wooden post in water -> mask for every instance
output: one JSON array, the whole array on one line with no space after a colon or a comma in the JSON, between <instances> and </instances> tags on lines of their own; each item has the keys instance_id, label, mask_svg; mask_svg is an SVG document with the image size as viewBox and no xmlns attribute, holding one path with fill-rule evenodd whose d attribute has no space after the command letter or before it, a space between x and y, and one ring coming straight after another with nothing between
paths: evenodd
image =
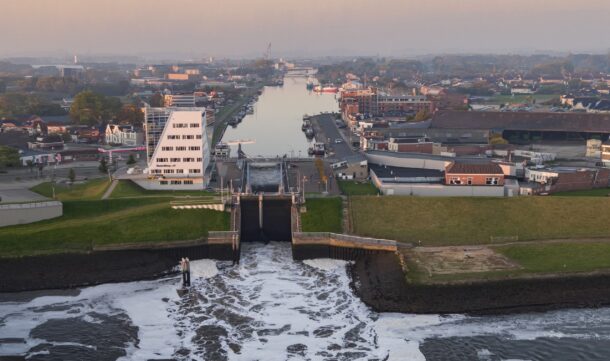
<instances>
[{"instance_id":1,"label":"wooden post in water","mask_svg":"<svg viewBox=\"0 0 610 361\"><path fill-rule=\"evenodd\" d=\"M261 193L258 198L259 202L259 228L262 229L263 229L263 194Z\"/></svg>"}]
</instances>

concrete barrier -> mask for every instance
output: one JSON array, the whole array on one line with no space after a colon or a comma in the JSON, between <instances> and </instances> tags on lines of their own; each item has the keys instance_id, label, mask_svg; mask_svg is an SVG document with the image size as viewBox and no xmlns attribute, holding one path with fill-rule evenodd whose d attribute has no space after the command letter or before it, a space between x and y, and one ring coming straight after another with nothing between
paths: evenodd
<instances>
[{"instance_id":1,"label":"concrete barrier","mask_svg":"<svg viewBox=\"0 0 610 361\"><path fill-rule=\"evenodd\" d=\"M300 260L315 258L328 258L348 260L354 260L366 254L372 254L382 252L396 252L397 248L397 242L392 240L379 239L324 232L293 232L292 246L293 250L293 259Z\"/></svg>"},{"instance_id":2,"label":"concrete barrier","mask_svg":"<svg viewBox=\"0 0 610 361\"><path fill-rule=\"evenodd\" d=\"M61 202L57 201L47 201L43 202L39 202L18 204L10 204L0 205L0 227L21 224L26 224L48 219L59 217L63 215L63 206Z\"/></svg>"}]
</instances>

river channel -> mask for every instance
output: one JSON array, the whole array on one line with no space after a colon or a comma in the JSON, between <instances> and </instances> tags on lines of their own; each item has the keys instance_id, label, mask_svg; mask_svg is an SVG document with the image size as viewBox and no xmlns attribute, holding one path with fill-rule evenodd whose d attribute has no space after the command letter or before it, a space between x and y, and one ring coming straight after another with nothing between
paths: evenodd
<instances>
[{"instance_id":1,"label":"river channel","mask_svg":"<svg viewBox=\"0 0 610 361\"><path fill-rule=\"evenodd\" d=\"M150 281L100 285L65 293L0 295L0 360L9 355L25 355L29 360L323 360L607 360L610 353L610 309L586 309L503 316L471 317L460 315L379 314L368 309L351 291L345 262L325 259L302 262L292 262L289 242L272 242L268 244L244 243L242 261L238 266L209 260L193 261L193 283L189 293L178 296L179 278L173 277Z\"/></svg>"},{"instance_id":2,"label":"river channel","mask_svg":"<svg viewBox=\"0 0 610 361\"><path fill-rule=\"evenodd\" d=\"M254 112L245 116L243 120L234 128L229 125L223 137L223 141L232 143L239 140L251 141L255 143L246 142L242 146L242 150L250 157L262 156L269 157L283 156L296 157L307 157L307 150L310 146L311 140L307 140L301 129L303 115L307 114L311 115L323 112L338 112L338 105L334 94L319 94L306 89L307 78L298 77L286 77L283 86L264 87L263 92L254 106ZM232 156L237 156L236 145L232 145Z\"/></svg>"}]
</instances>

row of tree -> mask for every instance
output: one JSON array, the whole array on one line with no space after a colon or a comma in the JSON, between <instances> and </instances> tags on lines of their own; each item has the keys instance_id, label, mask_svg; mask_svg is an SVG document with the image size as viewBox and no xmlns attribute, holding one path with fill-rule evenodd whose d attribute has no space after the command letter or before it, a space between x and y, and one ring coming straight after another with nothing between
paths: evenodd
<instances>
[{"instance_id":1,"label":"row of tree","mask_svg":"<svg viewBox=\"0 0 610 361\"><path fill-rule=\"evenodd\" d=\"M66 112L57 104L52 103L45 99L36 95L32 95L19 93L7 93L5 94L0 94L0 117L4 117L9 118L24 115L35 114L41 116L62 115Z\"/></svg>"},{"instance_id":2,"label":"row of tree","mask_svg":"<svg viewBox=\"0 0 610 361\"><path fill-rule=\"evenodd\" d=\"M109 120L115 120L122 124L140 125L143 121L143 114L140 108L137 104L123 104L118 98L105 96L101 94L90 91L84 91L79 93L74 97L74 101L70 109L70 116L73 121L79 124L91 125L92 126L101 124Z\"/></svg>"}]
</instances>

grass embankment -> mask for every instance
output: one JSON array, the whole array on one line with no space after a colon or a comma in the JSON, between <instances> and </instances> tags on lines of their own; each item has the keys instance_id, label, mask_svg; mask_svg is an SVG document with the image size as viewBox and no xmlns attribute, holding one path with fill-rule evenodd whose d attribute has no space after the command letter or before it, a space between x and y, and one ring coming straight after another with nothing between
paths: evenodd
<instances>
[{"instance_id":1,"label":"grass embankment","mask_svg":"<svg viewBox=\"0 0 610 361\"><path fill-rule=\"evenodd\" d=\"M125 199L82 201L64 201L64 216L55 219L24 225L4 227L0 233L0 257L28 255L46 253L59 253L69 251L87 251L96 246L126 244L144 242L163 242L198 239L206 236L209 230L229 230L229 213L201 209L193 210L174 210L170 208L168 200L161 198L147 198L145 199Z\"/></svg>"},{"instance_id":2,"label":"grass embankment","mask_svg":"<svg viewBox=\"0 0 610 361\"><path fill-rule=\"evenodd\" d=\"M351 198L351 208L354 232L359 235L390 239L407 242L417 242L421 240L423 246L485 244L506 242L508 237L518 237L518 241L548 239L610 237L610 229L607 222L607 216L610 212L610 199L587 197L533 197L511 198L443 198L395 197L381 197L363 196Z\"/></svg>"},{"instance_id":3,"label":"grass embankment","mask_svg":"<svg viewBox=\"0 0 610 361\"><path fill-rule=\"evenodd\" d=\"M152 196L157 197L167 197L190 196L211 196L217 194L205 191L171 190L146 190L130 180L119 180L115 188L110 196L111 199L119 198L142 197L148 197Z\"/></svg>"},{"instance_id":4,"label":"grass embankment","mask_svg":"<svg viewBox=\"0 0 610 361\"><path fill-rule=\"evenodd\" d=\"M302 214L301 213L302 229L303 232L325 232L342 233L342 200L338 197L334 197L332 198L322 198L308 199L306 202L307 212Z\"/></svg>"},{"instance_id":5,"label":"grass embankment","mask_svg":"<svg viewBox=\"0 0 610 361\"><path fill-rule=\"evenodd\" d=\"M610 196L610 188L598 188L600 189L581 190L561 192L555 193L551 196L555 196L578 197L606 197Z\"/></svg>"},{"instance_id":6,"label":"grass embankment","mask_svg":"<svg viewBox=\"0 0 610 361\"><path fill-rule=\"evenodd\" d=\"M372 183L368 182L363 183L361 182L340 180L339 179L338 184L342 194L350 196L361 195L377 195L378 191Z\"/></svg>"},{"instance_id":7,"label":"grass embankment","mask_svg":"<svg viewBox=\"0 0 610 361\"><path fill-rule=\"evenodd\" d=\"M70 185L66 184L54 184L55 192L55 198L62 201L81 200L91 200L100 199L110 184L108 178L91 179L84 183ZM53 186L52 182L44 182L30 189L31 190L44 196L49 198L53 198Z\"/></svg>"},{"instance_id":8,"label":"grass embankment","mask_svg":"<svg viewBox=\"0 0 610 361\"><path fill-rule=\"evenodd\" d=\"M610 242L545 242L547 243L529 244L513 244L505 246L492 247L499 253L518 263L526 273L559 273L590 272L602 269L610 269Z\"/></svg>"}]
</instances>

